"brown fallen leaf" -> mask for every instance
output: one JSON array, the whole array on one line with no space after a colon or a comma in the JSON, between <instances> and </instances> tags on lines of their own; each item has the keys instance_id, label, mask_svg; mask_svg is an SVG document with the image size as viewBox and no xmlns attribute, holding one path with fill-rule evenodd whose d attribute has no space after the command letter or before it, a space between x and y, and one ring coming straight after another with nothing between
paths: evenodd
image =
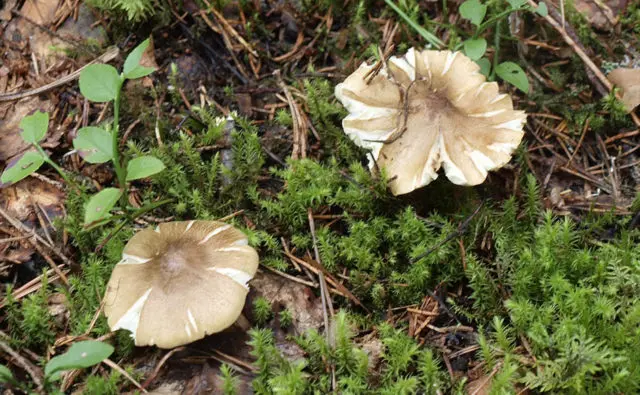
<instances>
[{"instance_id":1,"label":"brown fallen leaf","mask_svg":"<svg viewBox=\"0 0 640 395\"><path fill-rule=\"evenodd\" d=\"M17 0L9 0L5 2L4 6L0 11L0 20L6 21L10 21L12 18L12 14L11 10L16 6L17 2Z\"/></svg>"},{"instance_id":2,"label":"brown fallen leaf","mask_svg":"<svg viewBox=\"0 0 640 395\"><path fill-rule=\"evenodd\" d=\"M59 0L25 1L19 12L22 17L16 17L11 20L4 32L3 39L20 48L24 48L29 44L31 50L38 56L44 57L58 53L62 50L72 46L71 42L83 42L88 38L103 44L106 39L106 34L102 26L94 26L95 20L91 11L86 5L82 4L79 9L77 21L69 17L56 32L55 37L41 27L52 28L60 16L62 7L67 7L66 2Z\"/></svg>"},{"instance_id":3,"label":"brown fallen leaf","mask_svg":"<svg viewBox=\"0 0 640 395\"><path fill-rule=\"evenodd\" d=\"M56 218L64 215L64 194L59 190L50 184L35 178L27 178L15 184L1 189L0 190L0 206L4 208L9 214L30 228L35 226L40 229L38 217L34 205L37 205L43 219L47 224L47 218L52 221Z\"/></svg>"},{"instance_id":4,"label":"brown fallen leaf","mask_svg":"<svg viewBox=\"0 0 640 395\"><path fill-rule=\"evenodd\" d=\"M322 303L320 298L316 297L309 287L270 273L258 272L252 281L251 286L256 293L264 297L273 304L278 304L291 312L293 320L292 323L293 328L297 334L303 333L310 329L319 329L323 324L323 316Z\"/></svg>"},{"instance_id":5,"label":"brown fallen leaf","mask_svg":"<svg viewBox=\"0 0 640 395\"><path fill-rule=\"evenodd\" d=\"M633 111L635 107L640 104L640 69L623 68L619 68L612 71L607 77L613 84L621 89L622 96L621 100L624 104L628 112Z\"/></svg>"},{"instance_id":6,"label":"brown fallen leaf","mask_svg":"<svg viewBox=\"0 0 640 395\"><path fill-rule=\"evenodd\" d=\"M628 0L575 0L574 5L576 10L583 14L587 20L594 28L605 31L611 31L615 25L617 25L619 18L618 16L625 10Z\"/></svg>"},{"instance_id":7,"label":"brown fallen leaf","mask_svg":"<svg viewBox=\"0 0 640 395\"><path fill-rule=\"evenodd\" d=\"M41 100L36 97L30 97L17 102L14 107L10 110L5 120L0 120L0 130L3 130L0 134L0 161L6 162L27 150L29 144L25 143L20 134L21 131L19 125L24 117L38 110L49 112L53 110L53 105L47 100Z\"/></svg>"}]
</instances>

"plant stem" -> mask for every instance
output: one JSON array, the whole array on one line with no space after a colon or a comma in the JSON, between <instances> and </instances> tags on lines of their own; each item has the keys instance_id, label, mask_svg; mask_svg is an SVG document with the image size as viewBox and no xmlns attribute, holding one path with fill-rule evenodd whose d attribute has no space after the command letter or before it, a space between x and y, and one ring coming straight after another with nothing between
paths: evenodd
<instances>
[{"instance_id":1,"label":"plant stem","mask_svg":"<svg viewBox=\"0 0 640 395\"><path fill-rule=\"evenodd\" d=\"M475 32L473 36L475 38L476 38L485 30L495 22L500 22L504 17L509 15L510 14L515 11L518 11L518 9L511 9L504 11L493 17L482 23L481 24Z\"/></svg>"},{"instance_id":2,"label":"plant stem","mask_svg":"<svg viewBox=\"0 0 640 395\"><path fill-rule=\"evenodd\" d=\"M495 70L498 65L499 61L500 39L500 34L502 18L496 21L494 43L494 49L493 66L491 72L489 76L489 80L492 81L495 79Z\"/></svg>"},{"instance_id":3,"label":"plant stem","mask_svg":"<svg viewBox=\"0 0 640 395\"><path fill-rule=\"evenodd\" d=\"M45 162L55 169L60 175L64 180L66 184L78 189L76 185L67 175L65 171L52 160L49 157L44 151L38 144L34 144L34 146L43 158Z\"/></svg>"},{"instance_id":4,"label":"plant stem","mask_svg":"<svg viewBox=\"0 0 640 395\"><path fill-rule=\"evenodd\" d=\"M119 155L119 142L118 138L119 126L119 117L121 97L121 89L124 82L124 76L120 75L120 82L116 90L114 102L114 117L112 135L113 162L119 185L123 192L120 200L123 207L126 207L127 186L126 183L126 175L122 166Z\"/></svg>"},{"instance_id":5,"label":"plant stem","mask_svg":"<svg viewBox=\"0 0 640 395\"><path fill-rule=\"evenodd\" d=\"M443 42L437 37L433 34L421 26L415 21L414 21L405 13L391 0L385 0L385 3L397 13L400 17L404 19L407 24L408 24L426 40L434 46L439 49L445 46L444 42Z\"/></svg>"}]
</instances>

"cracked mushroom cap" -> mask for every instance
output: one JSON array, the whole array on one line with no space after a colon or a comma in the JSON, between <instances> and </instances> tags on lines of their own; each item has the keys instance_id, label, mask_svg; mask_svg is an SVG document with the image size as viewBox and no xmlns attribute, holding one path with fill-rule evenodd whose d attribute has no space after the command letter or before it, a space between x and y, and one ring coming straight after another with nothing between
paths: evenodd
<instances>
[{"instance_id":1,"label":"cracked mushroom cap","mask_svg":"<svg viewBox=\"0 0 640 395\"><path fill-rule=\"evenodd\" d=\"M248 292L248 283L256 273L258 265L258 254L248 243L246 235L230 225L215 221L183 221L160 224L156 229L148 228L135 234L124 248L122 259L114 268L106 290L104 309L111 330L125 329L131 332L137 346L155 345L161 348L170 348L189 343L225 329L232 325L240 315Z\"/></svg>"},{"instance_id":2,"label":"cracked mushroom cap","mask_svg":"<svg viewBox=\"0 0 640 395\"><path fill-rule=\"evenodd\" d=\"M497 82L487 82L477 64L459 52L426 50L418 51L411 48L404 57L391 57L384 68L372 78L367 75L374 66L364 63L342 83L336 85L335 94L350 113L342 122L346 133L357 145L371 150L373 157L369 164L385 168L389 177L394 178L390 185L392 192L396 195L408 193L433 181L442 166L449 181L459 185L476 185L485 181L488 171L499 168L508 162L523 137L523 126L527 116L524 112L514 110L510 95L500 94Z\"/></svg>"}]
</instances>

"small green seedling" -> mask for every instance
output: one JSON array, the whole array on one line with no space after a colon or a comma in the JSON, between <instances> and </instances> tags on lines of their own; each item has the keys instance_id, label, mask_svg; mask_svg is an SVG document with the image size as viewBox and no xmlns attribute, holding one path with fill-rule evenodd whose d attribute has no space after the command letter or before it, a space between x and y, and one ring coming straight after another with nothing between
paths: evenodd
<instances>
[{"instance_id":1,"label":"small green seedling","mask_svg":"<svg viewBox=\"0 0 640 395\"><path fill-rule=\"evenodd\" d=\"M44 384L45 388L51 387L52 383L59 380L63 371L87 368L97 364L108 358L114 351L113 346L99 341L90 340L88 341L81 341L73 344L66 353L55 357L48 361L44 369ZM29 392L26 385L18 382L8 368L4 365L0 365L0 383L5 383L10 384Z\"/></svg>"},{"instance_id":2,"label":"small green seedling","mask_svg":"<svg viewBox=\"0 0 640 395\"><path fill-rule=\"evenodd\" d=\"M74 147L88 163L99 163L112 162L117 176L119 188L106 188L92 196L85 210L84 226L91 227L107 224L113 218L110 212L119 200L126 208L127 182L148 177L163 171L165 166L159 159L152 156L142 156L131 159L128 163L119 157L118 144L119 120L122 86L126 80L141 78L155 72L154 68L142 66L140 62L143 54L149 44L149 38L135 48L128 56L120 73L113 66L105 64L97 64L89 66L82 71L79 80L80 92L90 101L102 103L113 102L114 108L114 119L110 130L92 126L81 128L73 142Z\"/></svg>"},{"instance_id":3,"label":"small green seedling","mask_svg":"<svg viewBox=\"0 0 640 395\"><path fill-rule=\"evenodd\" d=\"M493 72L503 80L513 85L525 93L529 92L529 83L526 75L520 66L512 62L506 62L498 63L498 56L500 41L500 23L513 12L520 11L533 11L545 17L547 10L546 5L541 2L536 9L527 4L527 0L507 0L508 5L507 9L494 15L485 20L487 14L488 6L479 0L466 0L458 7L461 17L468 20L476 27L473 36L462 42L462 48L466 56L478 63L484 76L493 77ZM485 38L480 37L481 33L491 26L495 27L495 37L493 67L489 60L484 56L487 50L488 45Z\"/></svg>"},{"instance_id":4,"label":"small green seedling","mask_svg":"<svg viewBox=\"0 0 640 395\"><path fill-rule=\"evenodd\" d=\"M23 118L19 125L22 130L21 136L24 141L32 145L35 151L26 151L17 161L8 164L0 178L0 182L5 183L15 183L25 178L38 170L45 162L50 165L69 183L70 183L66 173L54 162L49 157L39 144L45 137L49 123L49 116L46 112L36 111L36 112Z\"/></svg>"},{"instance_id":5,"label":"small green seedling","mask_svg":"<svg viewBox=\"0 0 640 395\"><path fill-rule=\"evenodd\" d=\"M126 80L141 78L151 73L156 69L139 64L144 52L150 43L148 38L135 48L126 59L121 74L112 66L105 64L95 64L87 67L80 73L79 84L81 93L89 100L95 102L114 102L114 120L109 130L100 127L92 126L80 128L73 142L74 149L89 163L98 164L112 162L117 176L119 188L106 188L91 197L85 209L84 223L87 228L104 225L114 219L123 217L134 218L167 202L163 201L154 203L120 216L113 216L109 213L119 201L125 211L129 208L126 201L128 182L148 177L163 171L165 167L161 160L152 156L142 156L131 159L127 162L126 158L120 158L118 145L119 115L122 86ZM65 172L56 163L52 161L39 144L46 134L49 122L49 114L38 111L26 117L20 123L22 139L34 147L36 151L28 151L16 161L8 165L0 178L1 183L15 183L35 172L46 162L59 172L68 185L75 185Z\"/></svg>"},{"instance_id":6,"label":"small green seedling","mask_svg":"<svg viewBox=\"0 0 640 395\"><path fill-rule=\"evenodd\" d=\"M462 18L470 21L475 28L472 36L455 46L455 50L462 49L466 56L478 63L481 73L493 80L495 74L506 82L511 84L525 93L529 92L529 83L526 75L520 66L512 62L499 62L500 30L501 22L512 13L518 11L529 11L534 12L544 17L548 12L546 4L542 1L535 8L528 4L527 0L508 0L497 3L493 2L484 3L479 0L465 0L459 7L459 12ZM385 0L388 6L394 10L398 15L433 47L440 49L445 46L443 42L419 24L415 19L411 17L399 6L391 0ZM485 57L488 47L487 40L479 35L490 27L494 27L494 48L493 63ZM457 32L456 26L448 26L453 30Z\"/></svg>"}]
</instances>

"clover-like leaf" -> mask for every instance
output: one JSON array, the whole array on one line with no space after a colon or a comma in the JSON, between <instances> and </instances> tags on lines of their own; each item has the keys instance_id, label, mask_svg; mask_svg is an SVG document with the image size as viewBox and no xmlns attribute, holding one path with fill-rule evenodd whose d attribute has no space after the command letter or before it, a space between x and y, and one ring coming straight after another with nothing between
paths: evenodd
<instances>
[{"instance_id":1,"label":"clover-like leaf","mask_svg":"<svg viewBox=\"0 0 640 395\"><path fill-rule=\"evenodd\" d=\"M4 365L0 364L0 383L11 383L15 381L14 377L11 371Z\"/></svg>"},{"instance_id":2,"label":"clover-like leaf","mask_svg":"<svg viewBox=\"0 0 640 395\"><path fill-rule=\"evenodd\" d=\"M496 66L495 71L498 76L505 81L513 85L525 93L528 93L529 89L529 82L527 76L521 67L515 63L511 62L503 62Z\"/></svg>"},{"instance_id":3,"label":"clover-like leaf","mask_svg":"<svg viewBox=\"0 0 640 395\"><path fill-rule=\"evenodd\" d=\"M160 159L152 156L142 156L133 159L128 162L127 169L127 175L126 180L129 181L138 179L145 178L158 173L165 169L165 166Z\"/></svg>"},{"instance_id":4,"label":"clover-like leaf","mask_svg":"<svg viewBox=\"0 0 640 395\"><path fill-rule=\"evenodd\" d=\"M45 161L41 154L37 152L30 151L23 154L18 160L8 164L0 178L0 182L5 183L15 183L25 178L39 169Z\"/></svg>"},{"instance_id":5,"label":"clover-like leaf","mask_svg":"<svg viewBox=\"0 0 640 395\"><path fill-rule=\"evenodd\" d=\"M111 216L110 211L115 205L122 194L122 190L115 188L106 188L90 198L85 210L85 216L84 221L86 225L109 217Z\"/></svg>"},{"instance_id":6,"label":"clover-like leaf","mask_svg":"<svg viewBox=\"0 0 640 395\"><path fill-rule=\"evenodd\" d=\"M527 0L507 0L510 5L511 5L512 9L517 10L519 9L527 3Z\"/></svg>"},{"instance_id":7,"label":"clover-like leaf","mask_svg":"<svg viewBox=\"0 0 640 395\"><path fill-rule=\"evenodd\" d=\"M150 74L155 71L155 68L140 65L141 58L144 52L148 47L150 43L150 39L146 39L135 48L127 57L124 64L123 69L123 73L126 79L134 79L143 77Z\"/></svg>"},{"instance_id":8,"label":"clover-like leaf","mask_svg":"<svg viewBox=\"0 0 640 395\"><path fill-rule=\"evenodd\" d=\"M48 129L49 119L49 115L45 112L38 111L30 115L24 117L21 121L19 125L22 130L21 136L24 141L32 144L36 144L44 138Z\"/></svg>"},{"instance_id":9,"label":"clover-like leaf","mask_svg":"<svg viewBox=\"0 0 640 395\"><path fill-rule=\"evenodd\" d=\"M476 62L480 67L480 73L486 77L488 77L490 73L491 69L491 64L490 60L485 57L480 59L476 60Z\"/></svg>"},{"instance_id":10,"label":"clover-like leaf","mask_svg":"<svg viewBox=\"0 0 640 395\"><path fill-rule=\"evenodd\" d=\"M544 17L548 15L548 9L546 3L542 2L540 2L537 7L536 6L535 12L541 16Z\"/></svg>"},{"instance_id":11,"label":"clover-like leaf","mask_svg":"<svg viewBox=\"0 0 640 395\"><path fill-rule=\"evenodd\" d=\"M95 127L83 127L78 131L78 135L73 141L73 146L88 163L103 163L113 159L113 145L111 133L101 128Z\"/></svg>"},{"instance_id":12,"label":"clover-like leaf","mask_svg":"<svg viewBox=\"0 0 640 395\"><path fill-rule=\"evenodd\" d=\"M119 90L122 82L117 70L112 66L105 64L95 64L87 67L80 73L79 84L81 93L89 100L95 102L108 102L115 99L117 91Z\"/></svg>"},{"instance_id":13,"label":"clover-like leaf","mask_svg":"<svg viewBox=\"0 0 640 395\"><path fill-rule=\"evenodd\" d=\"M481 58L485 54L487 46L487 41L483 38L476 39L469 39L464 41L463 45L465 54L471 59L475 61Z\"/></svg>"},{"instance_id":14,"label":"clover-like leaf","mask_svg":"<svg viewBox=\"0 0 640 395\"><path fill-rule=\"evenodd\" d=\"M67 370L86 368L97 364L109 357L114 351L113 346L102 342L90 340L88 341L81 341L73 344L66 353L53 358L45 365L45 377L50 380L56 380L60 378L60 372Z\"/></svg>"},{"instance_id":15,"label":"clover-like leaf","mask_svg":"<svg viewBox=\"0 0 640 395\"><path fill-rule=\"evenodd\" d=\"M479 26L482 22L486 14L487 6L483 4L481 4L479 0L466 0L460 5L459 10L461 16L466 19L470 20L473 25Z\"/></svg>"}]
</instances>

